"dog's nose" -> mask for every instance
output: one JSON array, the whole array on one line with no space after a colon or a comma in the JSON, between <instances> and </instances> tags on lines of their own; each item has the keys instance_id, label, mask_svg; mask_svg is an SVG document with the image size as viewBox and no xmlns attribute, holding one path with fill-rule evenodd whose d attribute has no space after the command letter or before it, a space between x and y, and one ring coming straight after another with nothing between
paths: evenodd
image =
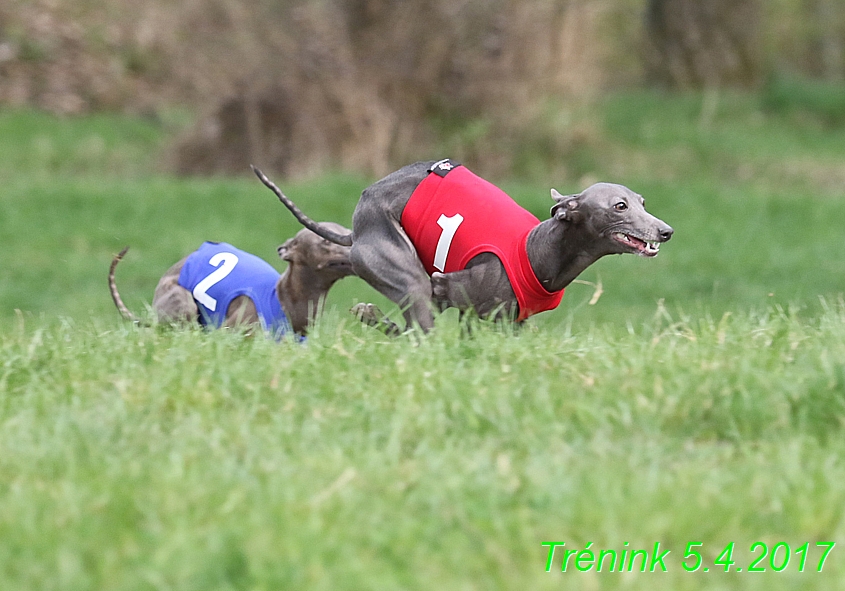
<instances>
[{"instance_id":1,"label":"dog's nose","mask_svg":"<svg viewBox=\"0 0 845 591\"><path fill-rule=\"evenodd\" d=\"M664 242L668 241L672 236L674 232L673 228L667 225L659 231L660 238Z\"/></svg>"}]
</instances>

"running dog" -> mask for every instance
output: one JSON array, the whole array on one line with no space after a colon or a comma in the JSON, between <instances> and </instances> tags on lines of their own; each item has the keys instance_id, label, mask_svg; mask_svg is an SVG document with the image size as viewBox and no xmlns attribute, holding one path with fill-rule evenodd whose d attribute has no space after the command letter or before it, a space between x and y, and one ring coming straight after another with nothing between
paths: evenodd
<instances>
[{"instance_id":1,"label":"running dog","mask_svg":"<svg viewBox=\"0 0 845 591\"><path fill-rule=\"evenodd\" d=\"M562 195L552 188L551 218L542 222L511 199L503 191L460 165L447 160L420 162L403 167L364 190L354 212L352 233L339 233L320 226L308 218L256 167L252 170L305 227L338 245L350 247L353 271L386 297L403 307L406 323L428 331L433 327L433 308L474 309L480 316L509 317L520 322L533 314L558 307L564 289L586 268L605 255L631 253L650 258L658 254L660 244L669 240L674 232L671 227L645 210L643 197L622 185L598 182L578 194ZM362 304L353 309L367 323L395 329L382 321L377 307Z\"/></svg>"},{"instance_id":2,"label":"running dog","mask_svg":"<svg viewBox=\"0 0 845 591\"><path fill-rule=\"evenodd\" d=\"M354 274L350 259L350 248L330 242L310 230L304 229L276 249L280 257L289 263L287 270L280 275L267 261L225 243L205 242L198 250L177 262L161 278L154 293L153 308L159 322L168 324L197 323L211 327L228 327L260 324L263 328L278 337L291 330L300 335L305 334L308 327L320 310L328 290L339 279ZM113 258L109 273L109 287L116 306L124 319L139 322L122 301L115 283L115 269L128 250L128 246ZM322 230L336 233L349 232L342 225L330 223L314 225Z\"/></svg>"}]
</instances>

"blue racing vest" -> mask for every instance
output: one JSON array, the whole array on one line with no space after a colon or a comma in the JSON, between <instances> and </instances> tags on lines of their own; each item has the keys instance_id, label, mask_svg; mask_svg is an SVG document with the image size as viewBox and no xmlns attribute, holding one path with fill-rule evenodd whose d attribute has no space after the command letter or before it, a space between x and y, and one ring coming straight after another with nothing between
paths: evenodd
<instances>
[{"instance_id":1,"label":"blue racing vest","mask_svg":"<svg viewBox=\"0 0 845 591\"><path fill-rule=\"evenodd\" d=\"M248 296L254 303L263 328L278 338L284 333L291 330L278 298L276 287L280 274L268 263L256 256L238 249L227 243L205 242L198 250L188 256L180 273L178 284L192 293L200 312L200 323L205 326L220 327L225 319L226 313L232 300L241 295Z\"/></svg>"}]
</instances>

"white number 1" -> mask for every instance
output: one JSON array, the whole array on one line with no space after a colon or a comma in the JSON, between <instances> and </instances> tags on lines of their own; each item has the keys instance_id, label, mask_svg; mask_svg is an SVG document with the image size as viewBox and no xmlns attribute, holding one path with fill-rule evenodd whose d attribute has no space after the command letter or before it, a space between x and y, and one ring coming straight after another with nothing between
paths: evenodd
<instances>
[{"instance_id":1,"label":"white number 1","mask_svg":"<svg viewBox=\"0 0 845 591\"><path fill-rule=\"evenodd\" d=\"M194 298L212 312L216 311L217 304L217 300L208 294L207 290L230 274L237 264L239 259L235 254L226 252L221 252L216 254L209 260L209 264L218 268L206 277L196 285L192 293Z\"/></svg>"},{"instance_id":2,"label":"white number 1","mask_svg":"<svg viewBox=\"0 0 845 591\"><path fill-rule=\"evenodd\" d=\"M464 220L463 216L459 214L449 217L442 214L436 222L443 230L437 243L433 265L437 269L442 272L444 271L449 250L453 239L460 225Z\"/></svg>"}]
</instances>

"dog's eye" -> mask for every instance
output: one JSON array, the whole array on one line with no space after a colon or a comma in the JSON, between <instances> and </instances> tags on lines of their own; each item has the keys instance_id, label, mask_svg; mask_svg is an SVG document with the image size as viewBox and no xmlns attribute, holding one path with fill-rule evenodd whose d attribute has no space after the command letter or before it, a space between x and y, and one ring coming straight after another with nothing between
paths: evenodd
<instances>
[{"instance_id":1,"label":"dog's eye","mask_svg":"<svg viewBox=\"0 0 845 591\"><path fill-rule=\"evenodd\" d=\"M628 209L628 205L624 202L618 202L614 207L615 210L619 212L623 212L627 210Z\"/></svg>"}]
</instances>

